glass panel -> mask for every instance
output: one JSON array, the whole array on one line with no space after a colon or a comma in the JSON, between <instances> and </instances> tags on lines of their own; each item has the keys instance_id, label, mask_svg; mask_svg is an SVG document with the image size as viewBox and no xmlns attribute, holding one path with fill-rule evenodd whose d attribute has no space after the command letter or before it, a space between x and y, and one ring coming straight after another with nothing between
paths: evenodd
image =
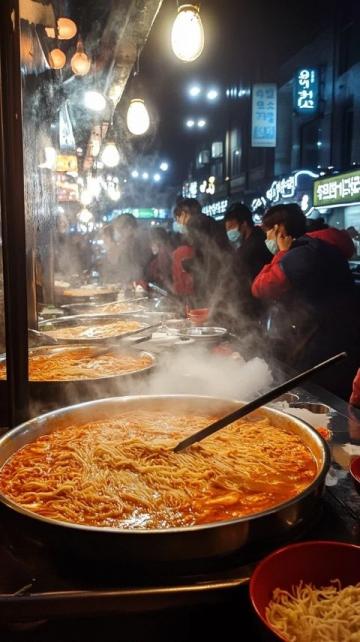
<instances>
[{"instance_id":1,"label":"glass panel","mask_svg":"<svg viewBox=\"0 0 360 642\"><path fill-rule=\"evenodd\" d=\"M5 325L4 289L3 268L3 260L2 251L3 243L2 239L1 216L1 208L0 210L0 428L7 424L7 396L5 388L6 374L6 348Z\"/></svg>"}]
</instances>

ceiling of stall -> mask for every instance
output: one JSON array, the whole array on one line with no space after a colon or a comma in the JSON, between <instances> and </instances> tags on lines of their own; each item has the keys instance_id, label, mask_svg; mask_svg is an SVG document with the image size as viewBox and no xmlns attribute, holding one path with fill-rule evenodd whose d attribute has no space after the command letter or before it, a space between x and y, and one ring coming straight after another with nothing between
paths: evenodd
<instances>
[{"instance_id":1,"label":"ceiling of stall","mask_svg":"<svg viewBox=\"0 0 360 642\"><path fill-rule=\"evenodd\" d=\"M46 117L56 119L63 104L67 104L73 128L76 145L85 149L83 163L85 170L90 168L93 161L92 153L94 141L105 135L108 125L112 120L114 111L122 96L137 59L143 49L163 0L74 0L46 2L46 0L21 0L22 38L21 37L22 69L24 76L31 77L30 87L38 87L38 91L47 98ZM90 73L82 78L73 75L69 62L75 50L78 35L70 41L62 41L58 44L46 37L45 26L54 26L55 17L67 16L76 22L86 53L91 57L92 65ZM104 94L108 100L108 107L103 117L94 117L85 113L82 107L82 97L85 90L90 88L96 89ZM48 64L49 51L55 46L60 46L68 58L63 70L53 71ZM46 85L51 85L51 102L46 89ZM38 95L35 100L37 105L39 100Z\"/></svg>"}]
</instances>

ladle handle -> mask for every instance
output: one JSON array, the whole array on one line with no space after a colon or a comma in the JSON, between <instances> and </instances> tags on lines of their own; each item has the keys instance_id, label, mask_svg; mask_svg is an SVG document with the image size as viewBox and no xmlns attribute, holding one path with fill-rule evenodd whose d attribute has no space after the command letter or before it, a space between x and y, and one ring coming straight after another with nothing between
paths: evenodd
<instances>
[{"instance_id":1,"label":"ladle handle","mask_svg":"<svg viewBox=\"0 0 360 642\"><path fill-rule=\"evenodd\" d=\"M347 357L346 352L342 352L330 358L303 372L257 398L231 413L213 423L180 442L177 445L174 449L174 452L180 452L191 445L202 440L225 427L273 400L292 389L313 375Z\"/></svg>"}]
</instances>

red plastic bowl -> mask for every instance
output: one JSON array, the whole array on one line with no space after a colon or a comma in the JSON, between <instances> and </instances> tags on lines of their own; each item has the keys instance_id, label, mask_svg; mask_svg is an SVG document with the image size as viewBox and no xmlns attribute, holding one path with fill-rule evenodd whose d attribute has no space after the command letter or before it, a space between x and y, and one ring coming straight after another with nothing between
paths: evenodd
<instances>
[{"instance_id":1,"label":"red plastic bowl","mask_svg":"<svg viewBox=\"0 0 360 642\"><path fill-rule=\"evenodd\" d=\"M258 564L250 580L250 598L256 613L268 630L272 632L274 639L279 640L286 640L276 632L266 621L265 610L271 600L274 588L290 590L293 585L298 585L302 579L305 583L312 583L318 587L326 585L333 579L339 579L342 587L360 582L360 546L334 541L310 541L291 545L277 550L268 556Z\"/></svg>"},{"instance_id":2,"label":"red plastic bowl","mask_svg":"<svg viewBox=\"0 0 360 642\"><path fill-rule=\"evenodd\" d=\"M351 461L350 468L350 473L355 487L359 494L360 492L360 456L355 458Z\"/></svg>"}]
</instances>

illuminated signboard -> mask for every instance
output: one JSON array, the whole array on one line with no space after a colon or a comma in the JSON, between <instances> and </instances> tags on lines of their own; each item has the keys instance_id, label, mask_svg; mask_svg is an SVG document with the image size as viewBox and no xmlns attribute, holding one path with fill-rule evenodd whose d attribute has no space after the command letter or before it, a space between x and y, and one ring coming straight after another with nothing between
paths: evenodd
<instances>
[{"instance_id":1,"label":"illuminated signboard","mask_svg":"<svg viewBox=\"0 0 360 642\"><path fill-rule=\"evenodd\" d=\"M191 181L193 182L188 182L183 184L182 194L184 198L196 198L198 194L198 185L197 181Z\"/></svg>"},{"instance_id":2,"label":"illuminated signboard","mask_svg":"<svg viewBox=\"0 0 360 642\"><path fill-rule=\"evenodd\" d=\"M76 155L58 154L56 158L56 172L78 172L78 160Z\"/></svg>"},{"instance_id":3,"label":"illuminated signboard","mask_svg":"<svg viewBox=\"0 0 360 642\"><path fill-rule=\"evenodd\" d=\"M160 218L163 219L169 217L170 213L167 209L161 208L127 208L123 209L119 209L113 210L108 220L112 220L116 218L122 214L131 212L135 218L144 219Z\"/></svg>"},{"instance_id":4,"label":"illuminated signboard","mask_svg":"<svg viewBox=\"0 0 360 642\"><path fill-rule=\"evenodd\" d=\"M263 84L257 84L253 85L252 94L252 147L276 147L277 108L277 88L276 84L268 83Z\"/></svg>"},{"instance_id":5,"label":"illuminated signboard","mask_svg":"<svg viewBox=\"0 0 360 642\"><path fill-rule=\"evenodd\" d=\"M271 204L275 204L287 200L293 200L297 201L302 198L303 194L308 191L311 186L311 179L317 178L319 175L309 170L301 170L290 176L274 181L266 193L266 197Z\"/></svg>"},{"instance_id":6,"label":"illuminated signboard","mask_svg":"<svg viewBox=\"0 0 360 642\"><path fill-rule=\"evenodd\" d=\"M203 213L204 213L209 216L217 218L222 218L222 215L226 212L228 205L228 199L223 199L225 200L218 201L214 203L207 205L202 208Z\"/></svg>"},{"instance_id":7,"label":"illuminated signboard","mask_svg":"<svg viewBox=\"0 0 360 642\"><path fill-rule=\"evenodd\" d=\"M313 114L318 110L319 104L319 70L315 68L300 68L295 75L294 84L294 107L297 112L303 114Z\"/></svg>"},{"instance_id":8,"label":"illuminated signboard","mask_svg":"<svg viewBox=\"0 0 360 642\"><path fill-rule=\"evenodd\" d=\"M356 203L360 203L360 169L357 170L314 181L314 207L333 208L333 207L349 205Z\"/></svg>"},{"instance_id":9,"label":"illuminated signboard","mask_svg":"<svg viewBox=\"0 0 360 642\"><path fill-rule=\"evenodd\" d=\"M259 209L264 209L268 206L284 203L295 202L299 204L304 213L308 216L313 209L312 198L312 181L319 175L309 170L300 170L289 176L273 181L266 193L266 198L262 196L254 199L251 204L252 211L255 212Z\"/></svg>"}]
</instances>

